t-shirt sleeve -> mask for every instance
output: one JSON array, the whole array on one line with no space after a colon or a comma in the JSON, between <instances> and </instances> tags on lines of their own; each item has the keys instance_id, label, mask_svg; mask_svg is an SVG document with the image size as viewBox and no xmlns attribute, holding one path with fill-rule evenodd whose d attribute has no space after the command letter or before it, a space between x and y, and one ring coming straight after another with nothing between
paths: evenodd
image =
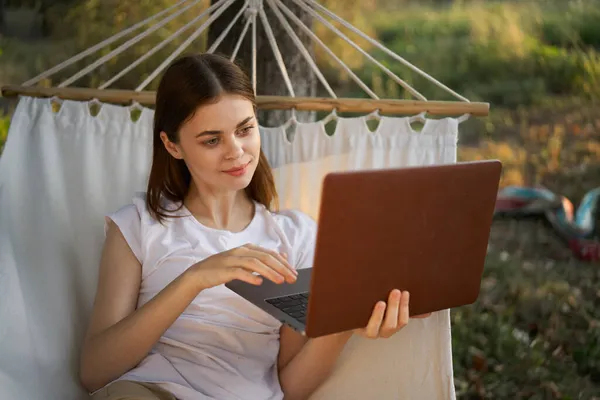
<instances>
[{"instance_id":1,"label":"t-shirt sleeve","mask_svg":"<svg viewBox=\"0 0 600 400\"><path fill-rule=\"evenodd\" d=\"M293 254L290 260L295 269L312 268L316 243L317 225L316 221L306 214L297 210L288 210L281 213L284 220L282 227L289 241Z\"/></svg>"},{"instance_id":2,"label":"t-shirt sleeve","mask_svg":"<svg viewBox=\"0 0 600 400\"><path fill-rule=\"evenodd\" d=\"M110 214L105 217L105 236L107 232L109 219L111 220L117 225L133 253L140 263L142 263L143 257L141 237L142 239L141 226L141 217L137 204L129 204Z\"/></svg>"}]
</instances>

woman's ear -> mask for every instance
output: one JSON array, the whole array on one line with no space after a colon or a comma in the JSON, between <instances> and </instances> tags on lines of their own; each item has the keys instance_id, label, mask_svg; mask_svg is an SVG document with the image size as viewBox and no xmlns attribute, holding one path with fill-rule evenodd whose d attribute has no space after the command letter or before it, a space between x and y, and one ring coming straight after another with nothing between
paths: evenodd
<instances>
[{"instance_id":1,"label":"woman's ear","mask_svg":"<svg viewBox=\"0 0 600 400\"><path fill-rule=\"evenodd\" d=\"M181 151L178 145L170 140L165 132L161 132L160 137L166 149L174 158L179 159L183 159L183 156Z\"/></svg>"}]
</instances>

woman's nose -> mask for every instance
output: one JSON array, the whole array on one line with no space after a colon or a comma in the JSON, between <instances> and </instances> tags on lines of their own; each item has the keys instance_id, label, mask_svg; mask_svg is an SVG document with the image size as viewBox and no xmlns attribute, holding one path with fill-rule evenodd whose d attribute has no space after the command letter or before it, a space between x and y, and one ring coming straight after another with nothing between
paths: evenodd
<instances>
[{"instance_id":1,"label":"woman's nose","mask_svg":"<svg viewBox=\"0 0 600 400\"><path fill-rule=\"evenodd\" d=\"M232 139L229 144L227 150L226 157L229 159L236 159L242 156L243 154L243 148L242 144L239 140L235 139Z\"/></svg>"}]
</instances>

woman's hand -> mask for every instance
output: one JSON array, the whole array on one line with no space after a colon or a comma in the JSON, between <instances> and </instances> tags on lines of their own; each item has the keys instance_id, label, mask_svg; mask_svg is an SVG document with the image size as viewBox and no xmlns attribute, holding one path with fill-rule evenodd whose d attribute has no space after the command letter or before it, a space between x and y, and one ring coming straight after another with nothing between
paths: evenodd
<instances>
[{"instance_id":1,"label":"woman's hand","mask_svg":"<svg viewBox=\"0 0 600 400\"><path fill-rule=\"evenodd\" d=\"M406 291L402 292L396 289L390 292L388 303L381 301L376 304L370 319L366 327L355 330L353 331L363 337L372 339L381 338L388 338L395 334L408 324L409 318L409 292ZM431 313L415 316L411 318L424 318L429 317Z\"/></svg>"},{"instance_id":2,"label":"woman's hand","mask_svg":"<svg viewBox=\"0 0 600 400\"><path fill-rule=\"evenodd\" d=\"M286 282L291 283L295 282L297 275L296 270L290 265L282 254L250 244L242 246L211 256L194 265L189 269L201 290L227 283L235 279L256 285L261 285L263 277L279 284Z\"/></svg>"}]
</instances>

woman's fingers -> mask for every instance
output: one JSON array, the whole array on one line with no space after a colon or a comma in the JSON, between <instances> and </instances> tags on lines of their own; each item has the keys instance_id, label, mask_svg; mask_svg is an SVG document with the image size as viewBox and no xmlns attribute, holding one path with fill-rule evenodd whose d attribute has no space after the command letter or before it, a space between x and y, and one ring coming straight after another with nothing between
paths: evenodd
<instances>
[{"instance_id":1,"label":"woman's fingers","mask_svg":"<svg viewBox=\"0 0 600 400\"><path fill-rule=\"evenodd\" d=\"M257 258L265 265L285 277L287 282L291 283L295 282L297 275L296 271L287 261L284 257L277 252L252 245L246 245L243 254L244 256Z\"/></svg>"},{"instance_id":2,"label":"woman's fingers","mask_svg":"<svg viewBox=\"0 0 600 400\"><path fill-rule=\"evenodd\" d=\"M376 337L389 338L408 324L409 318L409 292L395 289L390 292L387 303L381 301L377 303L365 331L365 335L369 338L378 338Z\"/></svg>"},{"instance_id":3,"label":"woman's fingers","mask_svg":"<svg viewBox=\"0 0 600 400\"><path fill-rule=\"evenodd\" d=\"M234 266L239 266L248 270L252 272L255 272L264 277L278 284L284 283L286 279L284 276L275 269L265 264L259 259L255 257L251 256L239 256L241 257L236 257L237 261Z\"/></svg>"},{"instance_id":4,"label":"woman's fingers","mask_svg":"<svg viewBox=\"0 0 600 400\"><path fill-rule=\"evenodd\" d=\"M257 251L268 254L275 258L276 259L281 263L292 271L295 272L295 270L289 263L287 259L287 255L282 254L273 250L264 248L262 247L251 244L246 244L244 247Z\"/></svg>"},{"instance_id":5,"label":"woman's fingers","mask_svg":"<svg viewBox=\"0 0 600 400\"><path fill-rule=\"evenodd\" d=\"M230 269L229 270L231 275L228 280L236 279L250 284L257 285L262 284L263 280L261 276L255 275L249 271L241 267L235 267Z\"/></svg>"},{"instance_id":6,"label":"woman's fingers","mask_svg":"<svg viewBox=\"0 0 600 400\"><path fill-rule=\"evenodd\" d=\"M386 303L380 300L375 306L366 328L364 330L364 336L373 339L377 338L379 336L379 332L383 322L386 308Z\"/></svg>"},{"instance_id":7,"label":"woman's fingers","mask_svg":"<svg viewBox=\"0 0 600 400\"><path fill-rule=\"evenodd\" d=\"M390 337L408 324L409 318L409 298L410 296L408 291L402 291L395 289L391 291L388 299L387 308L383 324L379 333L379 336L386 338Z\"/></svg>"},{"instance_id":8,"label":"woman's fingers","mask_svg":"<svg viewBox=\"0 0 600 400\"><path fill-rule=\"evenodd\" d=\"M226 258L227 260L227 266L235 268L240 267L246 270L260 275L278 284L286 282L291 283L296 282L297 273L285 259L285 258L276 252L253 245L248 244L231 250Z\"/></svg>"},{"instance_id":9,"label":"woman's fingers","mask_svg":"<svg viewBox=\"0 0 600 400\"><path fill-rule=\"evenodd\" d=\"M400 301L400 306L398 317L398 329L400 329L407 325L409 321L409 304L410 296L408 291L403 291Z\"/></svg>"},{"instance_id":10,"label":"woman's fingers","mask_svg":"<svg viewBox=\"0 0 600 400\"><path fill-rule=\"evenodd\" d=\"M388 297L387 307L384 320L381 328L380 335L382 337L387 338L391 336L396 332L398 328L400 307L402 292L394 288L390 293Z\"/></svg>"},{"instance_id":11,"label":"woman's fingers","mask_svg":"<svg viewBox=\"0 0 600 400\"><path fill-rule=\"evenodd\" d=\"M239 255L229 255L224 258L224 266L228 269L237 269L241 268L251 273L255 273L278 284L284 282L285 280L281 274L264 264L258 258L240 255L237 253Z\"/></svg>"}]
</instances>

